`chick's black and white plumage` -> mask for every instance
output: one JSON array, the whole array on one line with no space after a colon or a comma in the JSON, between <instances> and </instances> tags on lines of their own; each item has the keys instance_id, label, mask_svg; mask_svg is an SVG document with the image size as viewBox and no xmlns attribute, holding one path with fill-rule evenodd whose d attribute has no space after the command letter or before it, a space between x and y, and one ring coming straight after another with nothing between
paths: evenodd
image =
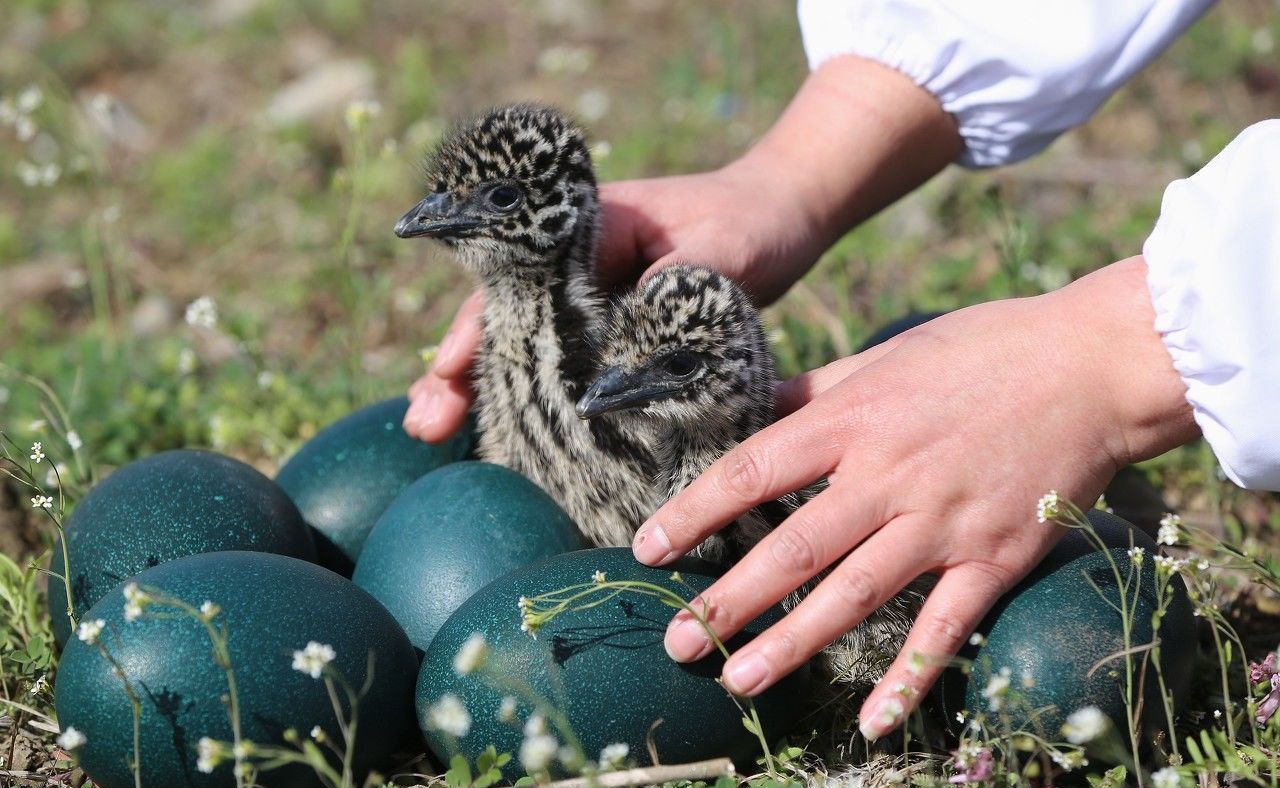
<instances>
[{"instance_id":1,"label":"chick's black and white plumage","mask_svg":"<svg viewBox=\"0 0 1280 788\"><path fill-rule=\"evenodd\" d=\"M580 130L554 110L530 105L500 107L452 130L426 164L429 194L401 218L394 231L401 237L432 237L450 246L464 269L477 278L485 291L484 338L475 366L480 458L515 469L543 487L568 512L591 543L601 546L626 546L640 523L654 510L659 499L651 482L656 468L645 440L619 429L612 418L582 422L574 408L596 368L589 338L599 330L604 302L591 277L599 217L596 183L587 144Z\"/></svg>"},{"instance_id":2,"label":"chick's black and white plumage","mask_svg":"<svg viewBox=\"0 0 1280 788\"><path fill-rule=\"evenodd\" d=\"M757 310L740 288L722 274L703 268L676 266L662 269L621 300L609 315L599 354L604 368L578 404L578 413L587 418L613 412L629 414L633 430L648 433L660 467L660 486L669 498L679 492L726 452L775 419L776 369ZM917 581L824 651L821 661L836 683L862 694L878 680L900 649L921 606L928 581ZM708 557L735 560L826 485L821 482L756 508L722 531L722 542L699 546ZM785 602L791 608L819 582L820 578L802 587Z\"/></svg>"}]
</instances>

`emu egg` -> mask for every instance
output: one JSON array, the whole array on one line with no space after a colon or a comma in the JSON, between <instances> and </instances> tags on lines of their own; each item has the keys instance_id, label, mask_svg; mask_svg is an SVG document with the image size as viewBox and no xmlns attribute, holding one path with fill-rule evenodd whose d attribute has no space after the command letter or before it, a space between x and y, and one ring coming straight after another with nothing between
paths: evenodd
<instances>
[{"instance_id":1,"label":"emu egg","mask_svg":"<svg viewBox=\"0 0 1280 788\"><path fill-rule=\"evenodd\" d=\"M862 352L886 341L900 334L919 326L945 314L945 312L913 312L884 325L867 338L860 347L858 352Z\"/></svg>"},{"instance_id":2,"label":"emu egg","mask_svg":"<svg viewBox=\"0 0 1280 788\"><path fill-rule=\"evenodd\" d=\"M455 463L431 472L407 488L385 511L366 541L353 580L380 601L403 626L416 647L424 651L447 618L473 594L498 577L536 560L582 547L581 537L574 523L545 491L518 473L498 465L471 461Z\"/></svg>"},{"instance_id":3,"label":"emu egg","mask_svg":"<svg viewBox=\"0 0 1280 788\"><path fill-rule=\"evenodd\" d=\"M90 491L73 511L65 526L74 609L78 619L116 584L148 568L184 556L217 551L242 550L276 553L312 561L316 557L314 542L296 507L275 483L245 463L214 453L194 450L176 450L156 454L121 467ZM55 636L61 645L70 635L64 584L55 577L49 585L49 604ZM54 549L53 572L63 574L62 551Z\"/></svg>"},{"instance_id":4,"label":"emu egg","mask_svg":"<svg viewBox=\"0 0 1280 788\"><path fill-rule=\"evenodd\" d=\"M962 703L972 713L992 714L983 691L1003 667L1008 669L1010 688L1001 712L1015 728L1025 725L1053 740L1060 737L1060 729L1068 714L1086 705L1097 706L1123 730L1126 712L1124 707L1125 661L1125 646L1121 616L1113 605L1120 605L1120 590L1111 561L1130 587L1127 596L1132 615L1131 648L1142 648L1153 641L1152 616L1157 607L1156 546L1151 537L1122 519L1096 509L1085 513L1095 532L1107 546L1105 554L1080 530L1070 530L1033 572L998 602L977 630L986 637L983 646L969 649L961 655L973 660L972 675L966 678L951 670L946 677L949 705ZM1196 648L1195 622L1183 582L1176 574L1170 581L1172 599L1160 625L1161 667L1166 685L1172 693L1175 714L1187 695ZM1144 714L1148 726L1164 724L1157 674L1152 666L1146 672ZM1131 543L1146 550L1141 566L1135 566L1127 553ZM1141 680L1144 652L1134 656L1135 682Z\"/></svg>"},{"instance_id":5,"label":"emu egg","mask_svg":"<svg viewBox=\"0 0 1280 788\"><path fill-rule=\"evenodd\" d=\"M226 626L244 739L263 745L285 746L283 732L292 728L305 738L317 724L339 746L343 741L324 681L293 668L291 655L313 641L331 647L335 656L330 664L357 692L373 670L367 693L359 700L355 763L359 773L378 765L413 732L412 692L417 658L401 628L377 602L346 579L313 564L277 555L236 551L190 556L150 569L133 579L143 591L157 590L197 607L209 599L222 609L211 623ZM139 619L125 620L123 584L104 596L87 614L85 621L103 620L106 625L96 645L72 639L63 655L56 682L56 705L60 724L77 728L88 741L76 751L83 769L103 788L132 787L133 715L123 682L127 681L141 701L141 762L143 785L200 787L233 785L230 758L209 774L198 772L196 746L202 736L230 743L233 733L224 697L229 693L227 674L213 660L210 636L202 623L163 604L149 603ZM314 785L316 775L307 767L260 772L260 782L269 786ZM104 647L123 672L123 681L101 651Z\"/></svg>"},{"instance_id":6,"label":"emu egg","mask_svg":"<svg viewBox=\"0 0 1280 788\"><path fill-rule=\"evenodd\" d=\"M536 639L522 630L518 601L570 587L589 588L597 571L604 572L606 581L641 581L671 589L687 600L711 585L719 572L713 565L687 558L661 569L638 564L627 548L598 548L559 555L500 577L466 602L444 625L424 657L417 685L418 721L432 750L446 761L455 748L472 760L491 743L501 752L520 752L523 724L535 709L529 689L558 709L580 741L585 759L597 759L602 748L617 741L629 744L630 757L642 766L650 763L645 738L651 734L660 761L671 764L727 755L748 766L761 754L755 736L744 727L742 711L716 680L724 663L718 652L693 664L676 664L663 650L663 635L674 610L650 594L602 589L581 600L597 606L562 613L537 629ZM767 739L772 742L795 725L806 707L808 671L802 668L755 699ZM468 734L454 739L431 726L431 707L447 694L457 697L473 719ZM474 632L484 636L488 654L479 670L462 676L455 670L454 657ZM774 607L726 644L731 652L783 616L782 609ZM505 695L517 698L517 714L505 723L498 716ZM503 775L512 780L524 771L514 758ZM568 739L550 719L548 731L563 743ZM672 570L680 570L682 581L672 580Z\"/></svg>"},{"instance_id":7,"label":"emu egg","mask_svg":"<svg viewBox=\"0 0 1280 788\"><path fill-rule=\"evenodd\" d=\"M359 557L363 545L379 516L408 485L438 467L465 458L472 446L472 433L470 423L445 443L430 445L409 436L401 425L409 404L406 397L397 397L363 408L328 426L303 446L278 472L277 481L297 505L304 519L354 562Z\"/></svg>"}]
</instances>

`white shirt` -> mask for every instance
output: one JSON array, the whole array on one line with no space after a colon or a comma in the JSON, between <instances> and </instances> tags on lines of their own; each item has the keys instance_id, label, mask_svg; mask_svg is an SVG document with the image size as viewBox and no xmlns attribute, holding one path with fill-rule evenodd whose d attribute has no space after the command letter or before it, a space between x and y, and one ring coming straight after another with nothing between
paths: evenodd
<instances>
[{"instance_id":1,"label":"white shirt","mask_svg":"<svg viewBox=\"0 0 1280 788\"><path fill-rule=\"evenodd\" d=\"M811 69L833 57L850 54L876 60L901 72L934 95L955 120L966 147L957 163L975 168L1008 164L1037 153L1066 130L1087 120L1116 89L1153 59L1212 4L1210 0L799 0L797 12ZM1144 247L1158 330L1187 389L1195 418L1228 477L1246 488L1280 490L1280 119L1252 125L1197 174L1167 187L1158 223Z\"/></svg>"}]
</instances>

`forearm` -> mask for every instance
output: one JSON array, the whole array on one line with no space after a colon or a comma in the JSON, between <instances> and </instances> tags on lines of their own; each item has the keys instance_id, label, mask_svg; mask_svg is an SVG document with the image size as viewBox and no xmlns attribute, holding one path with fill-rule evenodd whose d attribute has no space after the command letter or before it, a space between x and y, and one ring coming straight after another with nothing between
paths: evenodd
<instances>
[{"instance_id":1,"label":"forearm","mask_svg":"<svg viewBox=\"0 0 1280 788\"><path fill-rule=\"evenodd\" d=\"M963 145L952 118L944 112L936 99L903 75L877 62L852 56L832 59L810 74L782 116L755 146L727 169L747 174L770 190L771 202L783 201L800 209L810 243L804 263L809 264L846 232L932 177L960 154Z\"/></svg>"}]
</instances>

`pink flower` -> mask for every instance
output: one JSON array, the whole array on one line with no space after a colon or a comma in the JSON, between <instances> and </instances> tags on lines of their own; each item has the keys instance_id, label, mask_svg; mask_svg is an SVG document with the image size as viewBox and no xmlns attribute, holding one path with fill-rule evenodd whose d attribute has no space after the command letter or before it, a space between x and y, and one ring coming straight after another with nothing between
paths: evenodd
<instances>
[{"instance_id":1,"label":"pink flower","mask_svg":"<svg viewBox=\"0 0 1280 788\"><path fill-rule=\"evenodd\" d=\"M1265 725L1280 707L1280 675L1273 673L1270 677L1271 690L1261 703L1258 708L1256 719L1259 725Z\"/></svg>"},{"instance_id":2,"label":"pink flower","mask_svg":"<svg viewBox=\"0 0 1280 788\"><path fill-rule=\"evenodd\" d=\"M949 778L948 782L954 784L976 782L980 782L990 778L993 772L993 756L989 748L968 748L954 753L956 766L964 771Z\"/></svg>"},{"instance_id":3,"label":"pink flower","mask_svg":"<svg viewBox=\"0 0 1280 788\"><path fill-rule=\"evenodd\" d=\"M1249 667L1250 675L1250 681L1256 683L1271 678L1277 674L1277 654L1271 651L1261 663L1250 663Z\"/></svg>"}]
</instances>

